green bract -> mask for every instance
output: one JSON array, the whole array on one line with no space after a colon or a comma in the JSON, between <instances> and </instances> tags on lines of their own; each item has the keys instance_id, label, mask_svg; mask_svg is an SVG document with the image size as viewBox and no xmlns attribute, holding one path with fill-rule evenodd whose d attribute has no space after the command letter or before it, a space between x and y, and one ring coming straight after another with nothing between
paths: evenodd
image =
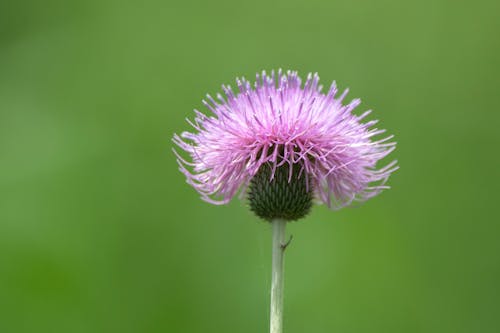
<instances>
[{"instance_id":1,"label":"green bract","mask_svg":"<svg viewBox=\"0 0 500 333\"><path fill-rule=\"evenodd\" d=\"M299 176L300 166L296 164L293 165L291 179L290 176L290 166L287 162L281 166L277 167L273 179L271 179L273 165L268 163L261 166L256 174L252 179L250 183L248 197L251 210L259 217L270 222L275 219L282 219L288 221L297 220L307 215L311 209L313 196L313 190L311 182L307 185L306 177L304 172Z\"/></svg>"}]
</instances>

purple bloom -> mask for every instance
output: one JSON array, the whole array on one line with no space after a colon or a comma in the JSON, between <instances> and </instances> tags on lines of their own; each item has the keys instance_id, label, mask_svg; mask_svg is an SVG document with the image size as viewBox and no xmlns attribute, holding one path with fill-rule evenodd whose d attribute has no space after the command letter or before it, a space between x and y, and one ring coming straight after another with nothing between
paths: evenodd
<instances>
[{"instance_id":1,"label":"purple bloom","mask_svg":"<svg viewBox=\"0 0 500 333\"><path fill-rule=\"evenodd\" d=\"M271 181L277 168L288 164L291 178L292 166L299 167L299 177L304 176L314 192L315 197L334 209L348 205L354 200L365 200L388 188L385 184L391 173L397 169L396 160L377 170L377 163L395 149L395 142L389 142L392 136L374 140L376 136L386 131L372 127L377 121L360 122L371 112L367 111L358 116L351 112L361 103L358 98L345 105L341 103L348 92L347 88L338 98L335 81L326 94L322 93L322 87L319 83L319 76L309 74L303 86L297 72L289 71L285 74L280 71L275 75L257 74L254 86L245 79L237 79L238 91L236 95L229 86L222 86L225 96L217 95L218 102L207 94L208 101L202 102L213 114L208 116L196 110L196 117L192 125L196 131L174 135L174 142L191 156L192 162L187 161L177 154L180 169L186 176L188 181L201 195L204 200L214 204L226 204L239 192L244 193L246 188L261 166L267 164L272 166Z\"/></svg>"}]
</instances>

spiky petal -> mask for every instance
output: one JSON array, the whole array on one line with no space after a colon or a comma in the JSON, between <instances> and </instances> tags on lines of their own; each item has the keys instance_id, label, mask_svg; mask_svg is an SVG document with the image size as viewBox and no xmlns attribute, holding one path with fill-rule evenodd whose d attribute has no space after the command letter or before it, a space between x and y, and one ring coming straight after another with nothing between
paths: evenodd
<instances>
[{"instance_id":1,"label":"spiky petal","mask_svg":"<svg viewBox=\"0 0 500 333\"><path fill-rule=\"evenodd\" d=\"M196 110L195 121L190 123L196 131L174 135L174 142L189 154L191 161L187 161L176 152L180 169L186 175L188 181L201 195L204 200L214 204L227 204L237 193L244 190L261 166L268 164L272 165L271 180L276 169L286 164L290 169L291 179L293 166L300 167L299 174L306 178L317 198L330 207L337 208L350 204L354 200L365 200L388 188L385 184L391 173L397 169L396 160L381 168L377 168L377 163L395 149L395 142L390 142L393 136L373 139L386 131L372 127L377 121L360 122L371 112L365 112L359 116L352 113L361 101L356 98L346 105L342 104L348 89L338 96L335 81L326 94L322 93L322 87L319 83L319 76L309 74L304 84L296 71L280 72L257 75L253 85L243 78L236 81L238 88L236 93L228 86L222 86L225 96L218 94L216 100L209 95L203 103L212 113L208 116Z\"/></svg>"}]
</instances>

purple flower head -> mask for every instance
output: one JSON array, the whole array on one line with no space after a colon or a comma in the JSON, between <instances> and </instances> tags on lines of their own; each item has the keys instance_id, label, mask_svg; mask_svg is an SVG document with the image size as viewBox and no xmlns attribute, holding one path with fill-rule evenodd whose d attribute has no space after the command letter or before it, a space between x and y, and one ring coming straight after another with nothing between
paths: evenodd
<instances>
[{"instance_id":1,"label":"purple flower head","mask_svg":"<svg viewBox=\"0 0 500 333\"><path fill-rule=\"evenodd\" d=\"M315 197L332 208L340 208L356 200L365 200L388 188L385 184L391 173L397 169L396 160L381 168L377 168L377 163L395 149L395 142L389 142L393 136L373 139L386 131L372 127L377 121L361 122L371 111L356 115L352 111L361 103L358 98L345 105L341 104L349 90L337 96L337 88L334 81L327 93L323 93L318 74L309 74L304 84L296 71L280 72L257 75L254 85L244 79L236 79L238 88L236 93L228 86L222 86L225 96L218 94L216 100L209 96L203 103L213 114L207 115L195 110L196 118L191 124L196 131L174 135L174 142L191 156L191 162L184 159L176 152L180 169L186 175L188 181L201 195L204 200L214 204L226 204L239 192L243 193L260 168L270 166L270 182L278 168L289 167L289 182L292 177L292 170L297 170L298 177L304 177Z\"/></svg>"}]
</instances>

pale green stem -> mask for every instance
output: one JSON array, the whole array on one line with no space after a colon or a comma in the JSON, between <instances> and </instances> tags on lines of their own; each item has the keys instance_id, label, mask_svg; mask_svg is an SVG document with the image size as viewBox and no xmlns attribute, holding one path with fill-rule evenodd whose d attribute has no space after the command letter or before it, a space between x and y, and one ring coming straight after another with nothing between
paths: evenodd
<instances>
[{"instance_id":1,"label":"pale green stem","mask_svg":"<svg viewBox=\"0 0 500 333\"><path fill-rule=\"evenodd\" d=\"M277 219L272 221L272 276L271 293L270 316L270 333L283 333L283 307L284 285L284 252L288 243L285 243L285 238L286 220Z\"/></svg>"}]
</instances>

